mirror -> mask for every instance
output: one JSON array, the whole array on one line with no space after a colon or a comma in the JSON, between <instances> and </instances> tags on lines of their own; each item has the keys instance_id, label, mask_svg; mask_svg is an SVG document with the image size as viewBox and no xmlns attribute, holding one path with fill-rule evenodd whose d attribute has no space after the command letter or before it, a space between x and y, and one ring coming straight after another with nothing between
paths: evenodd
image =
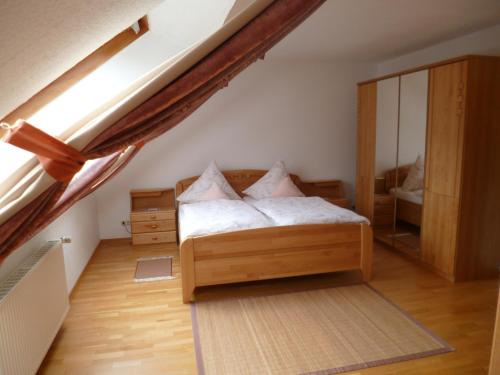
<instances>
[{"instance_id":1,"label":"mirror","mask_svg":"<svg viewBox=\"0 0 500 375\"><path fill-rule=\"evenodd\" d=\"M428 70L425 70L383 80L377 82L377 90L375 164L375 191L372 223L375 238L391 246L406 252L417 254L420 249L420 232L424 191L423 186L424 179L427 112L428 80Z\"/></svg>"},{"instance_id":2,"label":"mirror","mask_svg":"<svg viewBox=\"0 0 500 375\"><path fill-rule=\"evenodd\" d=\"M392 235L395 229L395 198L389 191L390 187L386 178L388 172L396 170L397 164L398 132L399 102L399 77L395 77L377 82L376 134L375 157L375 190L374 205L372 223L375 238L388 244L393 245Z\"/></svg>"},{"instance_id":3,"label":"mirror","mask_svg":"<svg viewBox=\"0 0 500 375\"><path fill-rule=\"evenodd\" d=\"M400 97L398 143L396 183L390 190L396 199L395 220L394 246L402 250L410 251L420 251L420 232L424 192L425 153L426 137L428 81L428 69L400 76Z\"/></svg>"}]
</instances>

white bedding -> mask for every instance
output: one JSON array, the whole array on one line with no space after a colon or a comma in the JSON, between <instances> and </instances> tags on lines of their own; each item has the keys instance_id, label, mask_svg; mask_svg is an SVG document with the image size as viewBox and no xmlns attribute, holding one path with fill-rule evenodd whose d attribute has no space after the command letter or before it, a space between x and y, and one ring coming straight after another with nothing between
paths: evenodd
<instances>
[{"instance_id":1,"label":"white bedding","mask_svg":"<svg viewBox=\"0 0 500 375\"><path fill-rule=\"evenodd\" d=\"M245 198L245 201L270 218L276 226L309 224L340 223L370 223L366 218L353 212L330 203L319 197L281 197L279 198L266 198L257 200L250 198Z\"/></svg>"},{"instance_id":2,"label":"white bedding","mask_svg":"<svg viewBox=\"0 0 500 375\"><path fill-rule=\"evenodd\" d=\"M227 232L247 229L267 227L273 226L273 222L251 206L241 200L234 200L220 199L179 205L179 233L181 241L190 236L196 236Z\"/></svg>"},{"instance_id":3,"label":"white bedding","mask_svg":"<svg viewBox=\"0 0 500 375\"><path fill-rule=\"evenodd\" d=\"M423 203L423 190L408 191L400 188L394 188L390 189L390 191L393 195L395 194L397 198L417 204L422 205Z\"/></svg>"}]
</instances>

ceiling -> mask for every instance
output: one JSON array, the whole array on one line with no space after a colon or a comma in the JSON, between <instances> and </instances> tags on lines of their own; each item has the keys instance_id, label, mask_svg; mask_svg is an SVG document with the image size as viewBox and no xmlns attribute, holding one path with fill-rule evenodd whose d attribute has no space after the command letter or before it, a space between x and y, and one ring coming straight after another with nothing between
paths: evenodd
<instances>
[{"instance_id":1,"label":"ceiling","mask_svg":"<svg viewBox=\"0 0 500 375\"><path fill-rule=\"evenodd\" d=\"M102 45L143 16L162 0L87 0L83 1L67 0L0 0L0 118L15 108Z\"/></svg>"},{"instance_id":2,"label":"ceiling","mask_svg":"<svg viewBox=\"0 0 500 375\"><path fill-rule=\"evenodd\" d=\"M307 20L281 42L268 54L268 58L277 59L338 60L379 61L406 53L465 34L500 23L500 0L344 0L327 0L324 4Z\"/></svg>"},{"instance_id":3,"label":"ceiling","mask_svg":"<svg viewBox=\"0 0 500 375\"><path fill-rule=\"evenodd\" d=\"M18 106L107 41L148 12L151 22L151 32L176 41L188 42L199 34L191 25L208 30L221 23L235 0L183 0L191 5L180 10L178 0L88 0L84 1L64 0L0 0L0 118ZM500 22L500 0L328 0L321 8L273 49L267 57L273 59L334 60L365 61L382 60L495 24ZM180 20L189 20L184 27L178 30L172 26ZM251 0L237 0L236 7L240 3L244 5Z\"/></svg>"}]
</instances>

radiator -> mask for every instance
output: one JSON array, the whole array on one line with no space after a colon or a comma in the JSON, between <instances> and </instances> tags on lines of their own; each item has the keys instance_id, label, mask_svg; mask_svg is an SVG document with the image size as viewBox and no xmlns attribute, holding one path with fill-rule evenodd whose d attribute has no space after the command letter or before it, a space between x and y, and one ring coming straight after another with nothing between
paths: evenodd
<instances>
[{"instance_id":1,"label":"radiator","mask_svg":"<svg viewBox=\"0 0 500 375\"><path fill-rule=\"evenodd\" d=\"M59 329L69 309L69 305L62 248L61 242L57 241L48 243L22 263L4 282L0 283L0 375L28 375L36 373Z\"/></svg>"}]
</instances>

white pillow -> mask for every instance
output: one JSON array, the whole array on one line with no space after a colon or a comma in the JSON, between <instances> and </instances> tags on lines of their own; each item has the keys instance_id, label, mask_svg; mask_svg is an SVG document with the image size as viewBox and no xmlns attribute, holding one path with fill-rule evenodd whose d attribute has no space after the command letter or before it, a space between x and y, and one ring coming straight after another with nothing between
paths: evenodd
<instances>
[{"instance_id":1,"label":"white pillow","mask_svg":"<svg viewBox=\"0 0 500 375\"><path fill-rule=\"evenodd\" d=\"M305 196L298 188L293 182L290 176L286 176L288 177L283 178L274 191L273 190L272 196L275 197L303 197Z\"/></svg>"},{"instance_id":2,"label":"white pillow","mask_svg":"<svg viewBox=\"0 0 500 375\"><path fill-rule=\"evenodd\" d=\"M211 188L214 182L230 199L242 199L229 184L218 168L215 162L213 160L207 168L197 180L185 191L177 198L177 201L184 203L193 203L202 200L205 196L205 192Z\"/></svg>"},{"instance_id":3,"label":"white pillow","mask_svg":"<svg viewBox=\"0 0 500 375\"><path fill-rule=\"evenodd\" d=\"M271 197L273 193L277 188L280 183L284 178L288 176L284 163L281 161L277 161L273 166L265 175L252 185L248 188L243 191L243 193L255 199L261 199Z\"/></svg>"},{"instance_id":4,"label":"white pillow","mask_svg":"<svg viewBox=\"0 0 500 375\"><path fill-rule=\"evenodd\" d=\"M410 168L408 174L405 180L402 185L402 190L409 191L421 190L424 186L424 181L425 165L423 157L419 154L414 164Z\"/></svg>"}]
</instances>

